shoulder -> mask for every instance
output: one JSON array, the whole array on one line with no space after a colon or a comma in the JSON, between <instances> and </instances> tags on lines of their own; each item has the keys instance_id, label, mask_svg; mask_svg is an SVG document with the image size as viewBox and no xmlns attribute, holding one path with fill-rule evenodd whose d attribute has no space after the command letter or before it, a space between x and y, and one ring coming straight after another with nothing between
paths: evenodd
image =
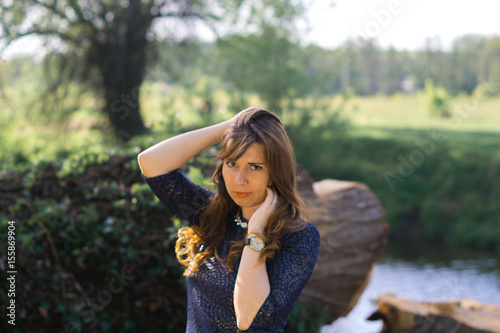
<instances>
[{"instance_id":1,"label":"shoulder","mask_svg":"<svg viewBox=\"0 0 500 333\"><path fill-rule=\"evenodd\" d=\"M199 212L209 204L210 198L214 196L213 192L191 181L178 169L177 169L164 174L151 177L142 176L145 180L153 192L172 212L190 223L197 224L198 216Z\"/></svg>"},{"instance_id":2,"label":"shoulder","mask_svg":"<svg viewBox=\"0 0 500 333\"><path fill-rule=\"evenodd\" d=\"M142 177L146 182L153 190L157 189L168 190L193 190L193 189L202 191L206 194L210 196L214 195L214 193L202 186L193 182L182 173L180 169L176 169L167 173L151 177L147 177L141 172Z\"/></svg>"},{"instance_id":3,"label":"shoulder","mask_svg":"<svg viewBox=\"0 0 500 333\"><path fill-rule=\"evenodd\" d=\"M288 233L287 234L288 237L292 236L299 237L306 237L319 238L319 233L316 227L311 223L300 218L296 222L299 227L297 229L299 230L294 230Z\"/></svg>"},{"instance_id":4,"label":"shoulder","mask_svg":"<svg viewBox=\"0 0 500 333\"><path fill-rule=\"evenodd\" d=\"M320 243L320 236L316 227L309 222L299 220L298 222L302 223L299 230L294 230L285 234L281 239L281 248L277 257L276 258L276 262L284 262L288 266L293 267L293 265L299 265L301 272L311 272L315 265L319 253Z\"/></svg>"},{"instance_id":5,"label":"shoulder","mask_svg":"<svg viewBox=\"0 0 500 333\"><path fill-rule=\"evenodd\" d=\"M302 219L300 219L296 222L300 225L300 229L289 232L284 236L283 241L283 245L290 245L296 247L300 247L305 246L309 247L313 251L319 249L320 237L319 232L315 226L311 223Z\"/></svg>"}]
</instances>

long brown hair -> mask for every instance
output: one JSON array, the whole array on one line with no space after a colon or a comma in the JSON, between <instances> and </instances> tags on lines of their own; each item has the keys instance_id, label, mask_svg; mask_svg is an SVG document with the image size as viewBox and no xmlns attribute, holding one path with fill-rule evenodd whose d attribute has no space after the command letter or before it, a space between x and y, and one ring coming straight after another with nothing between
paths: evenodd
<instances>
[{"instance_id":1,"label":"long brown hair","mask_svg":"<svg viewBox=\"0 0 500 333\"><path fill-rule=\"evenodd\" d=\"M306 208L296 192L295 171L295 159L292 147L283 125L279 118L273 113L264 109L255 109L244 113L238 117L236 121L224 134L220 145L221 149L217 157L218 161L212 179L217 188L217 193L210 201L201 214L199 226L184 227L179 230L179 237L176 243L176 256L180 263L186 267L184 275L188 276L197 270L206 259L215 256L220 262L225 262L230 270L234 270L233 259L241 256L245 239L233 242L228 255L225 259L220 257L219 250L224 240L229 223L234 223L233 219L240 209L232 199L227 191L222 172L224 160L238 160L252 144L257 143L264 145L266 161L273 189L278 196L278 200L276 208L269 218L263 236L266 246L261 253L260 259L272 259L281 248L280 238L286 233L297 230L305 226L305 222L300 218L306 212Z\"/></svg>"}]
</instances>

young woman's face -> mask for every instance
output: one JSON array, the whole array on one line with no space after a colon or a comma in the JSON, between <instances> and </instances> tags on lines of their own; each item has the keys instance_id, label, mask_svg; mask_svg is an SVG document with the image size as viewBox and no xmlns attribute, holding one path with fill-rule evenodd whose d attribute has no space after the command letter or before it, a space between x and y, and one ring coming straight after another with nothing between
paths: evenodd
<instances>
[{"instance_id":1,"label":"young woman's face","mask_svg":"<svg viewBox=\"0 0 500 333\"><path fill-rule=\"evenodd\" d=\"M222 173L226 188L230 196L238 206L242 207L242 214L245 219L249 219L266 198L267 192L267 186L270 185L270 176L267 163L265 156L264 146L260 144L256 143L249 147L245 152L238 160L234 161L225 159L222 169Z\"/></svg>"}]
</instances>

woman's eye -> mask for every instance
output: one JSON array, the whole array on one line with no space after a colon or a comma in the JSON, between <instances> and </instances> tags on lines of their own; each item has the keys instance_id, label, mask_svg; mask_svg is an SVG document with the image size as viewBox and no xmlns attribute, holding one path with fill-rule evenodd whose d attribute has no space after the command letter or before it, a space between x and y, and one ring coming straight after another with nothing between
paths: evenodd
<instances>
[{"instance_id":1,"label":"woman's eye","mask_svg":"<svg viewBox=\"0 0 500 333\"><path fill-rule=\"evenodd\" d=\"M261 170L262 168L262 167L257 165L253 165L250 167L254 170Z\"/></svg>"},{"instance_id":2,"label":"woman's eye","mask_svg":"<svg viewBox=\"0 0 500 333\"><path fill-rule=\"evenodd\" d=\"M226 162L227 166L230 167L234 167L236 164L233 162Z\"/></svg>"}]
</instances>

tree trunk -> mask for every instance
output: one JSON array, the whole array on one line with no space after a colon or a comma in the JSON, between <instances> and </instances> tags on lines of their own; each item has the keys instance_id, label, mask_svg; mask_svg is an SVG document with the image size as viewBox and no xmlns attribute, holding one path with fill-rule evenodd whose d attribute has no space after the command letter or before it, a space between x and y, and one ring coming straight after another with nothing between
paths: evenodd
<instances>
[{"instance_id":1,"label":"tree trunk","mask_svg":"<svg viewBox=\"0 0 500 333\"><path fill-rule=\"evenodd\" d=\"M140 89L145 73L146 47L148 43L146 36L149 20L139 0L131 0L124 18L116 18L118 22L114 26L109 36L104 37L106 41L99 50L100 63L99 67L104 86L105 105L103 110L108 117L110 124L115 136L126 141L137 135L147 132L140 113Z\"/></svg>"}]
</instances>

